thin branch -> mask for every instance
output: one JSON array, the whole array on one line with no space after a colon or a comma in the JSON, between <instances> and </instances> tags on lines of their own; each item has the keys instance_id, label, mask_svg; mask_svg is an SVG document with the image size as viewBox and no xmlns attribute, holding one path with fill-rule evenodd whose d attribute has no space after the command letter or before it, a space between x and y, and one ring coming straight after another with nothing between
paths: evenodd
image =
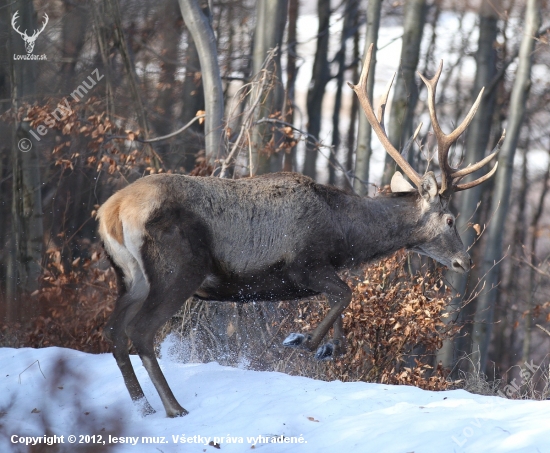
<instances>
[{"instance_id":1,"label":"thin branch","mask_svg":"<svg viewBox=\"0 0 550 453\"><path fill-rule=\"evenodd\" d=\"M258 124L267 123L278 124L286 126L291 128L307 139L311 144L315 145L318 149L324 148L329 149L329 151L332 155L334 159L334 163L336 164L335 168L337 168L343 173L351 187L353 187L351 179L355 179L359 180L363 184L367 185L370 183L366 183L358 178L352 174L348 173L343 165L337 159L332 146L326 145L319 141L316 137L309 133L298 128L290 123L274 118L262 118L254 123L254 125ZM322 156L330 160L328 157L321 153Z\"/></svg>"},{"instance_id":2,"label":"thin branch","mask_svg":"<svg viewBox=\"0 0 550 453\"><path fill-rule=\"evenodd\" d=\"M539 324L536 324L536 326L542 330L550 336L550 331L549 331L545 328Z\"/></svg>"},{"instance_id":3,"label":"thin branch","mask_svg":"<svg viewBox=\"0 0 550 453\"><path fill-rule=\"evenodd\" d=\"M545 277L550 277L550 273L542 271L540 269L529 262L525 260L520 258L512 257L515 260L528 266L534 271Z\"/></svg>"},{"instance_id":4,"label":"thin branch","mask_svg":"<svg viewBox=\"0 0 550 453\"><path fill-rule=\"evenodd\" d=\"M187 129L198 120L205 118L206 114L202 114L195 117L184 126L176 131L164 136L158 137L151 139L144 140L135 138L135 140L142 143L152 143L164 140L175 136L183 132Z\"/></svg>"},{"instance_id":5,"label":"thin branch","mask_svg":"<svg viewBox=\"0 0 550 453\"><path fill-rule=\"evenodd\" d=\"M226 170L234 158L239 148L239 144L242 136L246 129L247 133L248 133L249 126L247 124L253 116L256 109L262 97L264 86L266 82L266 77L262 77L259 83L259 88L257 91L256 99L252 103L247 113L246 112L246 117L242 122L239 134L231 150L226 159L224 159L222 166L221 174L223 174ZM250 145L250 139L248 134L249 142Z\"/></svg>"},{"instance_id":6,"label":"thin branch","mask_svg":"<svg viewBox=\"0 0 550 453\"><path fill-rule=\"evenodd\" d=\"M152 143L160 141L171 138L183 132L198 120L204 118L205 118L206 114L201 114L196 116L183 127L167 135L150 139L141 139L136 137L131 141L136 141L142 143ZM129 139L127 135L112 135L106 137L105 141L116 139L122 139L127 140Z\"/></svg>"},{"instance_id":7,"label":"thin branch","mask_svg":"<svg viewBox=\"0 0 550 453\"><path fill-rule=\"evenodd\" d=\"M520 46L518 45L510 57L504 62L502 66L492 80L484 94L484 97L487 98L491 95L493 91L504 76L506 71L508 67L519 55ZM534 37L535 40L539 40L540 37L550 31L550 26L545 26L538 30Z\"/></svg>"},{"instance_id":8,"label":"thin branch","mask_svg":"<svg viewBox=\"0 0 550 453\"><path fill-rule=\"evenodd\" d=\"M35 360L35 361L19 374L18 383L21 384L21 376L22 374L36 363L37 363L40 371L45 380L46 378L41 368L39 360Z\"/></svg>"}]
</instances>

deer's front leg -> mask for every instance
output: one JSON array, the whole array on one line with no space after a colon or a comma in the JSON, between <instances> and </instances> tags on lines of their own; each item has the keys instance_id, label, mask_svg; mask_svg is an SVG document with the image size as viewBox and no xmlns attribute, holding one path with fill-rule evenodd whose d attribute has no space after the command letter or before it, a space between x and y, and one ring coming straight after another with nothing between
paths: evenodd
<instances>
[{"instance_id":1,"label":"deer's front leg","mask_svg":"<svg viewBox=\"0 0 550 453\"><path fill-rule=\"evenodd\" d=\"M329 296L329 302L331 309L335 309L340 314L333 324L333 338L319 347L316 352L315 357L318 360L327 360L345 354L346 347L343 326L342 313L349 304L349 299L341 309L340 307L341 300Z\"/></svg>"},{"instance_id":2,"label":"deer's front leg","mask_svg":"<svg viewBox=\"0 0 550 453\"><path fill-rule=\"evenodd\" d=\"M315 291L322 292L327 298L330 304L331 308L328 314L311 334L297 333L292 333L284 340L283 345L289 347L297 347L306 349L310 351L316 350L315 357L319 360L329 359L338 354L343 353L344 347L344 338L342 320L341 315L351 300L351 289L338 276L332 269L330 272L320 272L312 275L308 282L308 287ZM331 326L334 326L334 335L333 339L319 347L320 343L327 333Z\"/></svg>"}]
</instances>

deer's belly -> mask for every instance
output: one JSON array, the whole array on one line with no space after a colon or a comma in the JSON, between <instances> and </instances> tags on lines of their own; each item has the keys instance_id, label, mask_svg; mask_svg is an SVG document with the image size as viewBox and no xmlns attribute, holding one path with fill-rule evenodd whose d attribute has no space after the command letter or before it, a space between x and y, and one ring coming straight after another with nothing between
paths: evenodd
<instances>
[{"instance_id":1,"label":"deer's belly","mask_svg":"<svg viewBox=\"0 0 550 453\"><path fill-rule=\"evenodd\" d=\"M195 292L195 296L203 300L228 301L239 302L284 300L297 299L319 294L311 290L299 286L286 276L276 275L267 275L230 276L218 276L212 275L207 277L199 289Z\"/></svg>"}]
</instances>

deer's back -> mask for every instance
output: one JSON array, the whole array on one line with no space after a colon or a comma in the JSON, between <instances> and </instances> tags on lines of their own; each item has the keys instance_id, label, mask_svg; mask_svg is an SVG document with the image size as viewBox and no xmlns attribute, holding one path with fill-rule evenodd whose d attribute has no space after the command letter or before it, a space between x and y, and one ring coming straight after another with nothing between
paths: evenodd
<instances>
[{"instance_id":1,"label":"deer's back","mask_svg":"<svg viewBox=\"0 0 550 453\"><path fill-rule=\"evenodd\" d=\"M338 203L338 197L345 195L338 190L319 185L307 177L292 173L277 173L249 179L231 180L209 177L191 177L180 175L154 175L143 178L116 193L102 208L116 200L121 207L120 212L139 212L144 227L147 231L179 228L188 241L202 241L218 267L229 273L253 273L271 266L283 267L297 260L324 259L323 255L338 247L344 236L333 205ZM140 205L131 210L129 205Z\"/></svg>"}]
</instances>

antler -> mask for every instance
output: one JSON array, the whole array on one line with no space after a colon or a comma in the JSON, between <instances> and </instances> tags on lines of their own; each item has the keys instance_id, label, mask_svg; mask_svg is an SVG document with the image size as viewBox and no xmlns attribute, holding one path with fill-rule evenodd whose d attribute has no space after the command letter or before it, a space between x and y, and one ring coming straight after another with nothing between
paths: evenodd
<instances>
[{"instance_id":1,"label":"antler","mask_svg":"<svg viewBox=\"0 0 550 453\"><path fill-rule=\"evenodd\" d=\"M12 27L12 28L22 36L27 36L26 33L26 29L24 33L19 31L19 27L15 24L18 18L19 18L18 11L16 11L12 18L12 23L11 21Z\"/></svg>"},{"instance_id":2,"label":"antler","mask_svg":"<svg viewBox=\"0 0 550 453\"><path fill-rule=\"evenodd\" d=\"M39 30L35 30L32 36L29 37L26 33L26 29L24 33L20 31L18 25L16 28L16 22L19 17L18 12L19 11L16 11L12 18L12 28L22 36L23 36L28 39L31 40L41 34L42 32L45 28L49 20L48 14L44 13L44 17L45 19L43 22L42 28Z\"/></svg>"},{"instance_id":3,"label":"antler","mask_svg":"<svg viewBox=\"0 0 550 453\"><path fill-rule=\"evenodd\" d=\"M435 107L435 103L436 87L442 71L443 62L441 60L438 70L432 79L428 80L423 75L418 72L420 77L427 87L428 91L428 107L433 129L438 143L438 157L441 170L441 178L440 195L448 197L454 192L464 190L476 186L489 179L496 172L498 165L498 161L494 166L487 174L471 182L463 184L456 183L465 176L474 172L481 168L491 161L499 151L505 137L506 131L504 130L502 136L490 155L489 155L477 163L460 170L452 168L449 163L448 158L449 150L452 145L466 129L471 122L478 108L483 96L484 88L482 88L476 100L467 115L459 126L449 134L444 134L438 122Z\"/></svg>"},{"instance_id":4,"label":"antler","mask_svg":"<svg viewBox=\"0 0 550 453\"><path fill-rule=\"evenodd\" d=\"M462 178L482 168L494 158L499 151L506 134L505 129L500 139L491 154L475 164L462 169L455 169L451 167L448 161L449 150L452 145L467 128L475 115L483 96L484 89L483 87L468 114L457 128L449 134L443 133L437 119L435 108L435 96L437 84L442 71L442 62L433 78L428 80L419 73L419 75L428 88L428 107L433 129L438 143L438 154L441 171L440 195L448 197L454 192L465 190L478 185L492 177L497 170L498 161L487 174L469 183L457 184ZM371 44L366 55L358 85L348 83L357 95L363 110L371 126L385 149L403 171L416 186L420 187L422 178L403 157L401 153L392 145L386 134L384 127L384 113L387 100L395 75L391 79L387 86L376 116L367 94L367 83L374 44ZM404 155L412 145L422 126L421 122L412 137L408 140L403 149Z\"/></svg>"},{"instance_id":5,"label":"antler","mask_svg":"<svg viewBox=\"0 0 550 453\"><path fill-rule=\"evenodd\" d=\"M48 14L44 13L45 20L43 22L42 28L39 30L35 30L32 36L31 35L31 39L36 37L40 34L42 33L42 32L45 28L49 20Z\"/></svg>"},{"instance_id":6,"label":"antler","mask_svg":"<svg viewBox=\"0 0 550 453\"><path fill-rule=\"evenodd\" d=\"M391 143L387 136L383 125L384 121L383 116L387 100L393 79L387 84L386 90L381 99L381 104L378 110L378 118L374 112L371 103L368 98L367 91L367 81L369 73L373 49L373 44L371 44L367 52L360 77L359 83L355 85L348 83L357 95L363 110L371 126L378 137L384 148L413 183L419 188L421 184L421 175L417 173L401 154ZM404 150L408 150L420 130L421 124L413 136L406 144Z\"/></svg>"}]
</instances>

